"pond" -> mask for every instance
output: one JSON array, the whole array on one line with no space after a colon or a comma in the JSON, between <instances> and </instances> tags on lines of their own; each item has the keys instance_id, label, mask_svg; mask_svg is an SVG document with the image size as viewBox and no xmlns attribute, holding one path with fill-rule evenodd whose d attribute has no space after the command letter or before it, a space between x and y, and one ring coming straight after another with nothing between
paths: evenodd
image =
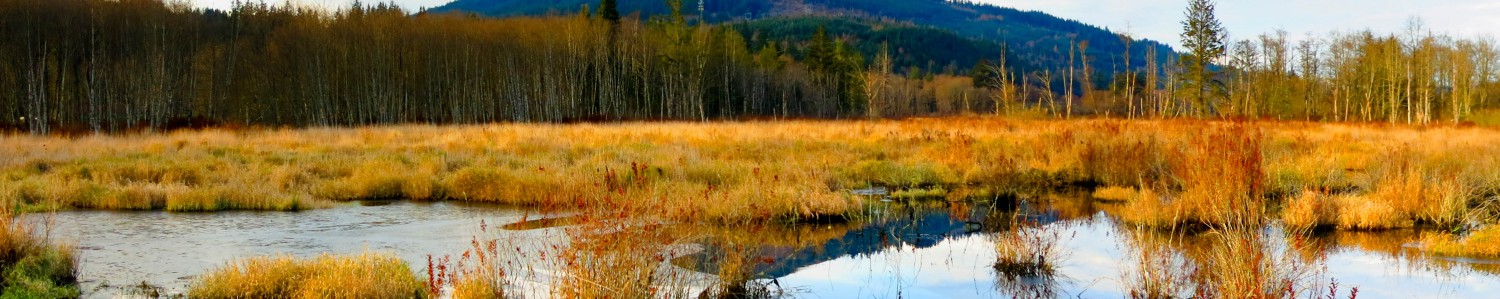
<instances>
[{"instance_id":1,"label":"pond","mask_svg":"<svg viewBox=\"0 0 1500 299\"><path fill-rule=\"evenodd\" d=\"M522 211L492 206L454 203L367 202L330 208L297 212L236 212L190 213L104 211L70 211L47 215L28 215L32 221L48 222L53 237L73 242L79 249L81 288L89 298L106 298L134 290L144 282L172 294L183 293L194 276L241 257L283 254L311 258L322 253L357 253L365 251L393 252L416 267L424 266L427 254L443 254L464 249L479 230L481 221L502 222L522 218Z\"/></svg>"},{"instance_id":2,"label":"pond","mask_svg":"<svg viewBox=\"0 0 1500 299\"><path fill-rule=\"evenodd\" d=\"M923 204L882 203L872 206L866 216L853 223L804 224L802 229L719 229L671 246L682 254L663 262L663 267L710 277L719 272L718 258L730 251L746 251L757 262L748 270L755 281L794 297L823 298L987 298L1042 297L1124 298L1140 273L1145 241L1167 239L1163 259L1175 268L1163 272L1185 272L1192 268L1211 269L1194 263L1213 233L1175 234L1123 228L1109 214L1110 206L1062 196L1037 204L1025 203L1006 205L929 203ZM423 271L430 256L457 255L479 238L500 240L522 251L567 245L568 234L560 232L573 224L568 217L542 218L534 212L506 207L445 202L425 203L396 201L363 203L301 212L237 212L197 213L73 211L25 216L29 221L50 223L51 236L72 242L80 248L80 279L86 298L108 298L136 292L143 283L173 295L184 292L194 277L239 257L281 254L309 257L324 253L392 252L409 262L414 271ZM1272 227L1262 230L1257 242L1271 255L1306 261L1293 276L1317 286L1336 281L1342 298L1355 286L1360 298L1475 298L1500 293L1500 268L1492 261L1429 257L1412 248L1421 231L1335 232L1298 237ZM1015 275L996 270L996 240L1027 229L1052 245L1054 275ZM735 233L755 235L752 248L720 246Z\"/></svg>"}]
</instances>

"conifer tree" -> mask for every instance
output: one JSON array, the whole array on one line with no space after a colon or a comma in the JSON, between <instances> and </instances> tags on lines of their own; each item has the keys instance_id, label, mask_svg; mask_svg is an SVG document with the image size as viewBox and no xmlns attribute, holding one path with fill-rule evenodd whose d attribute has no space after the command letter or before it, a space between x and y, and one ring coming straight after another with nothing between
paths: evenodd
<instances>
[{"instance_id":1,"label":"conifer tree","mask_svg":"<svg viewBox=\"0 0 1500 299\"><path fill-rule=\"evenodd\" d=\"M608 21L612 23L618 23L621 17L618 11L617 2L616 0L601 0L599 11L599 14L601 18Z\"/></svg>"},{"instance_id":2,"label":"conifer tree","mask_svg":"<svg viewBox=\"0 0 1500 299\"><path fill-rule=\"evenodd\" d=\"M1224 90L1216 76L1217 71L1211 68L1212 64L1223 57L1226 53L1225 41L1227 34L1221 23L1215 16L1215 2L1211 0L1190 0L1183 25L1182 42L1189 52L1179 58L1186 71L1182 78L1181 86L1197 109L1218 113L1214 106L1213 99Z\"/></svg>"}]
</instances>

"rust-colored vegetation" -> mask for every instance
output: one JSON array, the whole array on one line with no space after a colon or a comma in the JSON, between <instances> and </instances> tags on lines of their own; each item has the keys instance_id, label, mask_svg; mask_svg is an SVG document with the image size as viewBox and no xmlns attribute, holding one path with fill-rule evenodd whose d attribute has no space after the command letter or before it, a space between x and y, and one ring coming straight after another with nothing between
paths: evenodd
<instances>
[{"instance_id":1,"label":"rust-colored vegetation","mask_svg":"<svg viewBox=\"0 0 1500 299\"><path fill-rule=\"evenodd\" d=\"M204 211L233 209L288 210L323 207L337 201L368 199L454 200L504 203L555 209L602 207L675 219L724 223L846 218L867 198L847 195L850 189L875 186L889 188L897 200L1000 200L1006 194L1035 194L1062 188L1092 189L1101 200L1122 203L1116 214L1127 223L1150 226L1257 224L1278 217L1297 228L1385 229L1427 225L1457 225L1500 186L1500 134L1477 127L1417 127L1281 122L1235 122L1179 120L1020 120L996 118L948 118L893 121L825 121L595 124L563 125L507 124L464 126L410 126L234 131L213 129L165 134L68 137L0 136L0 191L10 206L29 211L72 208Z\"/></svg>"}]
</instances>

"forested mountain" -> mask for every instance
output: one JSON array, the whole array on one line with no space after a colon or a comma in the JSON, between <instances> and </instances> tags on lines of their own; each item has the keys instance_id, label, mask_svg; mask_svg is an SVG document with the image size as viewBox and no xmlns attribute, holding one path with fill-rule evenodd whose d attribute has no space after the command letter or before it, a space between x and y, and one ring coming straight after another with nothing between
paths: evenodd
<instances>
[{"instance_id":1,"label":"forested mountain","mask_svg":"<svg viewBox=\"0 0 1500 299\"><path fill-rule=\"evenodd\" d=\"M888 22L914 24L948 30L961 36L1005 44L1018 60L1054 70L1068 69L1071 59L1080 69L1086 60L1091 71L1099 73L1099 78L1108 78L1108 74L1125 70L1122 57L1127 45L1116 32L1076 21L1058 18L1041 12L1019 10L965 1L931 0L707 0L699 1L685 0L689 14L698 15L711 22L721 22L772 17L819 16L857 16ZM578 13L584 6L596 7L598 1L582 0L533 1L528 0L459 0L430 10L432 12L469 12L491 16L505 16ZM1130 46L1132 69L1139 70L1146 62L1147 53L1156 53L1158 61L1167 61L1174 53L1169 46L1151 40L1134 40ZM645 18L667 12L666 0L619 0L621 12L636 13ZM806 20L799 22L762 23L756 28L770 30L775 24L804 28ZM925 65L924 59L895 55L897 60ZM939 73L949 64L961 61L933 61ZM837 33L851 35L869 35L861 32L830 30ZM982 51L984 55L997 56L1000 48ZM1077 50L1082 45L1082 55L1070 55L1070 50ZM974 61L976 56L968 56L963 61ZM901 37L918 38L922 36L910 35ZM859 45L863 49L873 46Z\"/></svg>"},{"instance_id":2,"label":"forested mountain","mask_svg":"<svg viewBox=\"0 0 1500 299\"><path fill-rule=\"evenodd\" d=\"M806 58L807 42L811 40L819 29L825 30L826 34L837 37L847 43L865 57L875 57L883 50L889 50L895 73L916 77L929 73L962 74L968 71L982 59L997 60L1005 48L996 42L962 37L949 31L927 27L904 24L883 23L861 18L845 17L774 17L764 19L726 23L730 27L744 35L751 48L759 48L770 42L798 59ZM1015 59L1013 52L1010 58L1016 71L1022 73L1037 69L1034 65Z\"/></svg>"}]
</instances>

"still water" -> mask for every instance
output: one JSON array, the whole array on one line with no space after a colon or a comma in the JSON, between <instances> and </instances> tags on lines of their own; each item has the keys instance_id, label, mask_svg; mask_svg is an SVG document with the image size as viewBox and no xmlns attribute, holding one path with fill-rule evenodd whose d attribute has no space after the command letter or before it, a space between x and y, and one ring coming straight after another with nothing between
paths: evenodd
<instances>
[{"instance_id":1,"label":"still water","mask_svg":"<svg viewBox=\"0 0 1500 299\"><path fill-rule=\"evenodd\" d=\"M925 204L921 205L885 204L875 205L860 223L807 225L814 229L756 229L745 234L768 234L755 250L757 282L777 286L786 294L801 298L1010 298L1015 297L1124 298L1135 255L1130 230L1119 228L1106 211L1110 208L1080 200L1052 200L1062 204L1008 206ZM176 295L184 292L194 277L236 258L280 254L309 257L325 253L391 252L408 261L415 271L422 271L430 256L455 255L469 248L476 237L501 240L515 247L544 248L566 243L568 221L537 221L538 215L514 208L454 203L370 202L302 212L234 212L198 213L75 211L26 216L29 221L49 223L50 235L77 245L80 257L80 279L86 298L109 298L127 294L143 283ZM1337 281L1342 295L1357 286L1360 298L1485 298L1500 295L1500 268L1495 261L1427 257L1411 247L1421 233L1414 231L1324 233L1305 238L1291 238L1271 227L1264 233L1281 244L1300 244L1292 253L1318 261L1309 281ZM995 270L995 236L1014 229L1018 222L1041 228L1054 237L1059 258L1055 263L1057 274L1046 279L1007 279ZM698 244L679 244L688 254L663 263L678 270L717 273L713 257L724 251L713 236L689 239Z\"/></svg>"}]
</instances>

